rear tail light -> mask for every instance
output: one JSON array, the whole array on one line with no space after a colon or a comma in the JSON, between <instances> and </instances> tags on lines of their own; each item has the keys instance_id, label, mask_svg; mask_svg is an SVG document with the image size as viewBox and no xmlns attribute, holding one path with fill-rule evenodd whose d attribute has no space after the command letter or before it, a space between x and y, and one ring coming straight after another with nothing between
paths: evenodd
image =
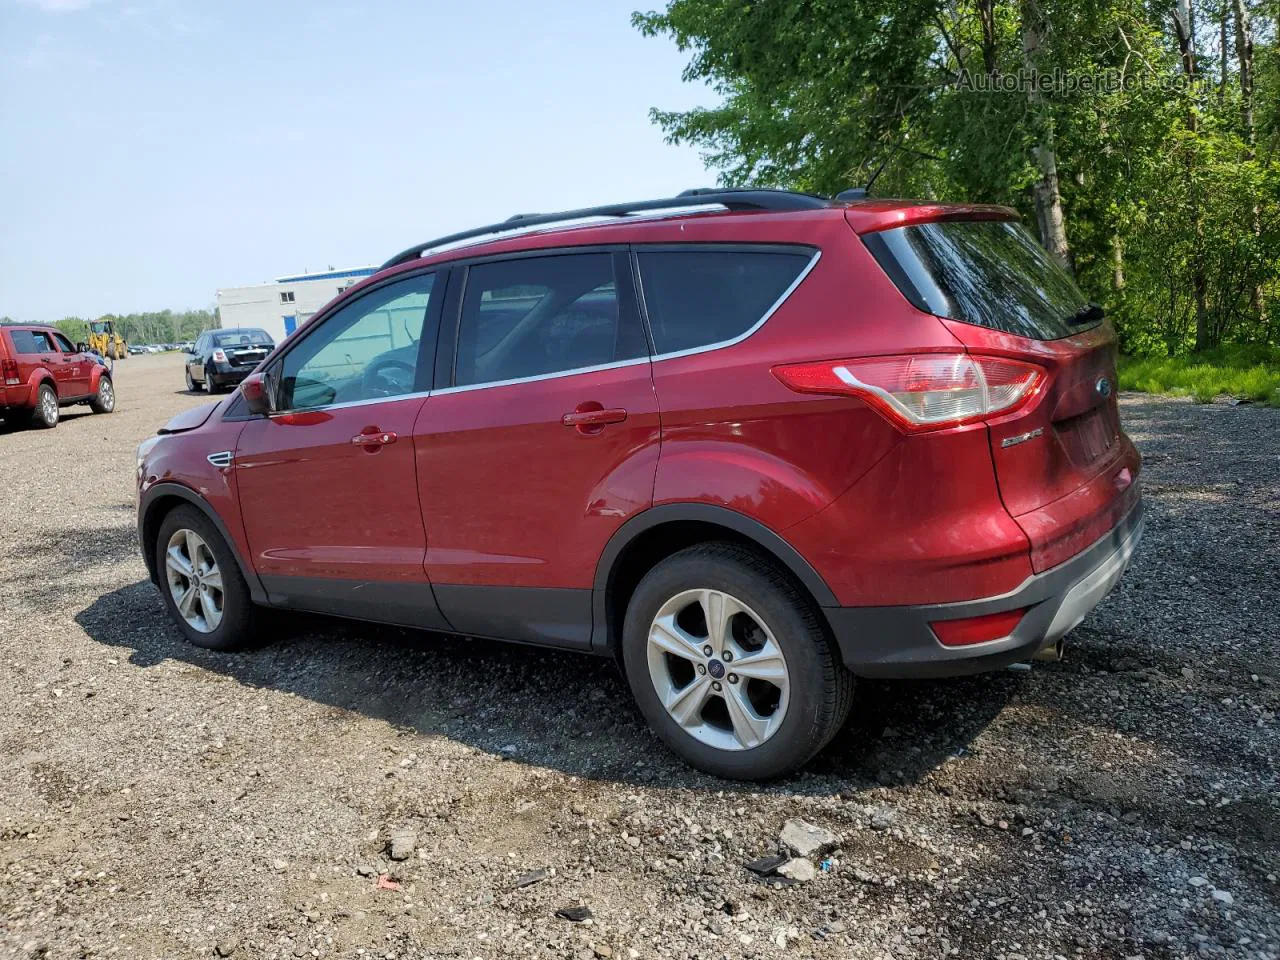
<instances>
[{"instance_id":1,"label":"rear tail light","mask_svg":"<svg viewBox=\"0 0 1280 960\"><path fill-rule=\"evenodd\" d=\"M227 363L227 357L225 351L221 349L215 349L212 355L215 362L222 363Z\"/></svg>"},{"instance_id":2,"label":"rear tail light","mask_svg":"<svg viewBox=\"0 0 1280 960\"><path fill-rule=\"evenodd\" d=\"M0 360L0 375L6 385L16 385L21 382L20 373L17 361L13 359Z\"/></svg>"},{"instance_id":3,"label":"rear tail light","mask_svg":"<svg viewBox=\"0 0 1280 960\"><path fill-rule=\"evenodd\" d=\"M799 392L856 396L870 404L901 429L912 432L950 427L1014 411L1038 393L1045 381L1045 371L1038 366L1010 359L949 353L934 353L905 356L889 356L786 365L773 368L773 373L784 385Z\"/></svg>"},{"instance_id":4,"label":"rear tail light","mask_svg":"<svg viewBox=\"0 0 1280 960\"><path fill-rule=\"evenodd\" d=\"M940 642L946 646L966 646L1004 638L1012 634L1026 612L1026 608L975 617L931 622L930 626Z\"/></svg>"}]
</instances>

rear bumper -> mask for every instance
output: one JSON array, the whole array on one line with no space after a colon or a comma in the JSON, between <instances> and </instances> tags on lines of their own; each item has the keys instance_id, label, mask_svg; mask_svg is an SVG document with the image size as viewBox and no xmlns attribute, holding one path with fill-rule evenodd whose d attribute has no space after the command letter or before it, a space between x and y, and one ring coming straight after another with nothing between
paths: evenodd
<instances>
[{"instance_id":1,"label":"rear bumper","mask_svg":"<svg viewBox=\"0 0 1280 960\"><path fill-rule=\"evenodd\" d=\"M992 670L1028 658L1072 630L1106 596L1125 572L1142 536L1146 518L1140 500L1118 525L1089 548L1058 566L1029 578L1013 591L1000 596L956 603L881 607L837 607L824 609L847 667L859 676L887 678L919 678L961 675ZM1028 610L1010 637L962 647L942 646L930 627L930 622L979 616L1023 608Z\"/></svg>"}]
</instances>

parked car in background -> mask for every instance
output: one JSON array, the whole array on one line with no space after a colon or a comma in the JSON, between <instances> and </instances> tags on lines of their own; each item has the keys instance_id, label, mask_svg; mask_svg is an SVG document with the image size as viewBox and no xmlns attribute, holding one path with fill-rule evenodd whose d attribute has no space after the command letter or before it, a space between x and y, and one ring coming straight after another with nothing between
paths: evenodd
<instances>
[{"instance_id":1,"label":"parked car in background","mask_svg":"<svg viewBox=\"0 0 1280 960\"><path fill-rule=\"evenodd\" d=\"M1143 532L1138 453L1119 425L1113 328L1006 208L820 197L776 191L719 191L506 221L410 248L338 298L279 347L228 401L183 413L139 449L139 532L146 562L179 629L193 644L227 650L250 641L264 605L617 656L640 708L660 737L691 764L724 777L773 778L805 764L843 725L858 677L938 677L995 669L1026 658L1047 658L1122 576Z\"/></svg>"},{"instance_id":2,"label":"parked car in background","mask_svg":"<svg viewBox=\"0 0 1280 960\"><path fill-rule=\"evenodd\" d=\"M212 393L227 389L241 382L274 347L271 337L264 330L253 328L235 328L207 331L198 337L187 357L185 376L187 389L194 392L202 388Z\"/></svg>"},{"instance_id":3,"label":"parked car in background","mask_svg":"<svg viewBox=\"0 0 1280 960\"><path fill-rule=\"evenodd\" d=\"M76 404L88 404L95 413L111 413L115 406L114 386L110 373L99 356L90 352L85 344L73 344L56 328L40 325L0 325L0 416L6 420L48 428L55 427L60 420L60 407Z\"/></svg>"}]
</instances>

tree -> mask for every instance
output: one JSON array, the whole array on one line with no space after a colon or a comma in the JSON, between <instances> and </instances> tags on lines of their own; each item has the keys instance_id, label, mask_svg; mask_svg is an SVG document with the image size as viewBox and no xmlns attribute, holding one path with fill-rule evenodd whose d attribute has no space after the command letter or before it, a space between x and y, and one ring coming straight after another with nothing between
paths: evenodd
<instances>
[{"instance_id":1,"label":"tree","mask_svg":"<svg viewBox=\"0 0 1280 960\"><path fill-rule=\"evenodd\" d=\"M683 76L708 84L720 103L683 112L652 111L670 141L696 144L725 185L781 186L831 194L879 175L877 194L1011 204L1033 223L1045 247L1074 268L1089 295L1109 306L1127 350L1180 352L1228 342L1276 341L1267 306L1280 292L1280 241L1273 226L1280 218L1280 57L1276 43L1277 0L1177 0L1170 6L1134 0L669 0L663 10L633 15L633 23L647 35L667 35L690 57ZM1196 25L1207 17L1217 28L1207 33Z\"/></svg>"}]
</instances>

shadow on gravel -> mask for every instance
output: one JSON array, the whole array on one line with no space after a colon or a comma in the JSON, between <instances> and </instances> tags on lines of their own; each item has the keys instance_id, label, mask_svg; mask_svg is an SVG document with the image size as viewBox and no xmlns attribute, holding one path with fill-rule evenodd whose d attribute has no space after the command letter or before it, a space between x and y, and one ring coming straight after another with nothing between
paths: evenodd
<instances>
[{"instance_id":1,"label":"shadow on gravel","mask_svg":"<svg viewBox=\"0 0 1280 960\"><path fill-rule=\"evenodd\" d=\"M477 639L409 631L300 615L271 615L267 642L257 650L233 654L214 653L188 645L173 627L153 585L142 581L101 596L74 619L98 643L127 650L129 662L145 669L175 659L250 686L287 692L337 710L349 711L427 736L446 737L484 751L578 776L669 788L707 790L760 789L757 785L740 786L692 771L659 746L632 701L626 682L610 660ZM1020 675L1005 673L936 683L862 683L852 721L802 774L764 789L773 793L826 795L919 782L948 759L959 754L998 715L1021 685Z\"/></svg>"}]
</instances>

